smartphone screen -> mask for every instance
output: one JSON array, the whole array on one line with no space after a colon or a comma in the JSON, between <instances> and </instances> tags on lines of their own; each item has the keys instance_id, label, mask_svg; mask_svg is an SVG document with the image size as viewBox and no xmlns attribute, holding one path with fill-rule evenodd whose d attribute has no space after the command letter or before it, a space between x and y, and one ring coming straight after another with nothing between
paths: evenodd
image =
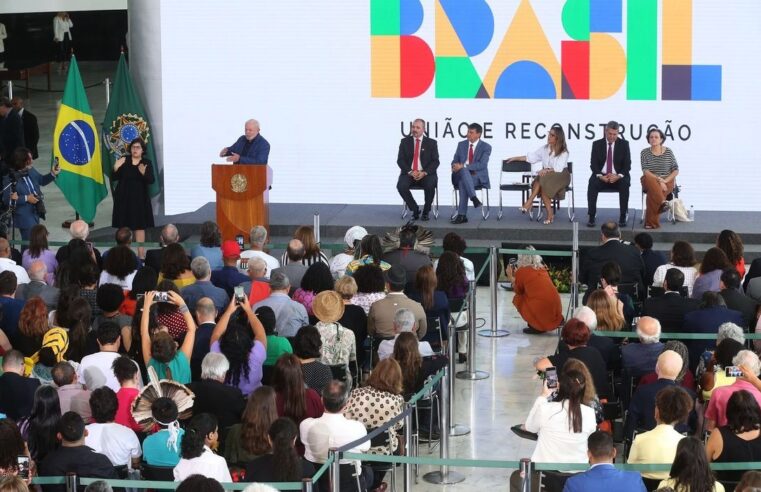
<instances>
[{"instance_id":1,"label":"smartphone screen","mask_svg":"<svg viewBox=\"0 0 761 492\"><path fill-rule=\"evenodd\" d=\"M548 367L545 371L545 379L547 382L547 387L550 389L556 389L558 386L558 378L557 371L555 367Z\"/></svg>"},{"instance_id":2,"label":"smartphone screen","mask_svg":"<svg viewBox=\"0 0 761 492\"><path fill-rule=\"evenodd\" d=\"M29 456L23 455L18 455L17 458L18 473L18 477L24 480L28 480L30 473L30 460Z\"/></svg>"},{"instance_id":3,"label":"smartphone screen","mask_svg":"<svg viewBox=\"0 0 761 492\"><path fill-rule=\"evenodd\" d=\"M246 298L245 291L244 293L244 288L241 286L238 286L234 287L234 294L236 301L236 302L241 303L245 302Z\"/></svg>"},{"instance_id":4,"label":"smartphone screen","mask_svg":"<svg viewBox=\"0 0 761 492\"><path fill-rule=\"evenodd\" d=\"M238 244L241 249L244 249L244 236L239 234L240 235L236 235L236 238L235 238Z\"/></svg>"},{"instance_id":5,"label":"smartphone screen","mask_svg":"<svg viewBox=\"0 0 761 492\"><path fill-rule=\"evenodd\" d=\"M739 367L735 366L727 366L725 369L725 376L728 377L738 377L742 376L742 372Z\"/></svg>"}]
</instances>

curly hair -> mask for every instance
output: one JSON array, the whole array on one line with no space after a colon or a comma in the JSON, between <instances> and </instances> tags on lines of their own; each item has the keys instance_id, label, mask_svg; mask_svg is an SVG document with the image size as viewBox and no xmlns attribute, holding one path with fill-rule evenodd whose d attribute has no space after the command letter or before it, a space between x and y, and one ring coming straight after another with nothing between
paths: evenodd
<instances>
[{"instance_id":1,"label":"curly hair","mask_svg":"<svg viewBox=\"0 0 761 492\"><path fill-rule=\"evenodd\" d=\"M455 287L463 283L466 278L465 268L460 258L457 254L450 251L445 251L439 259L436 271L438 282L437 289L445 292L449 292Z\"/></svg>"},{"instance_id":2,"label":"curly hair","mask_svg":"<svg viewBox=\"0 0 761 492\"><path fill-rule=\"evenodd\" d=\"M716 241L716 246L724 252L731 263L736 264L743 259L744 250L744 246L741 238L738 234L731 230L725 229L720 232Z\"/></svg>"},{"instance_id":3,"label":"curly hair","mask_svg":"<svg viewBox=\"0 0 761 492\"><path fill-rule=\"evenodd\" d=\"M459 234L452 232L448 232L444 237L442 246L444 251L450 251L455 253L459 256L463 255L467 246L465 241Z\"/></svg>"},{"instance_id":4,"label":"curly hair","mask_svg":"<svg viewBox=\"0 0 761 492\"><path fill-rule=\"evenodd\" d=\"M294 352L300 359L319 358L321 355L322 340L318 329L312 325L305 325L298 330L293 341L293 348Z\"/></svg>"},{"instance_id":5,"label":"curly hair","mask_svg":"<svg viewBox=\"0 0 761 492\"><path fill-rule=\"evenodd\" d=\"M172 243L163 248L160 273L163 275L164 279L174 280L178 279L183 272L190 270L190 261L182 245L178 243Z\"/></svg>"},{"instance_id":6,"label":"curly hair","mask_svg":"<svg viewBox=\"0 0 761 492\"><path fill-rule=\"evenodd\" d=\"M674 242L671 251L671 261L675 266L686 267L693 267L696 263L695 254L694 249L690 243L686 241L679 240Z\"/></svg>"},{"instance_id":7,"label":"curly hair","mask_svg":"<svg viewBox=\"0 0 761 492\"><path fill-rule=\"evenodd\" d=\"M355 252L355 256L359 258L366 255L372 258L373 264L380 266L382 260L383 250L380 239L376 234L367 234L361 241L359 250Z\"/></svg>"},{"instance_id":8,"label":"curly hair","mask_svg":"<svg viewBox=\"0 0 761 492\"><path fill-rule=\"evenodd\" d=\"M273 422L278 418L275 391L271 386L261 386L249 395L241 420L241 428L240 437L241 447L251 455L262 455L270 451L271 446L267 438L268 431Z\"/></svg>"},{"instance_id":9,"label":"curly hair","mask_svg":"<svg viewBox=\"0 0 761 492\"><path fill-rule=\"evenodd\" d=\"M317 294L323 291L334 289L334 280L329 267L324 262L316 262L308 267L303 276L300 286L302 290L309 291Z\"/></svg>"},{"instance_id":10,"label":"curly hair","mask_svg":"<svg viewBox=\"0 0 761 492\"><path fill-rule=\"evenodd\" d=\"M25 454L25 444L18 427L14 421L6 418L0 419L0 468L7 473L17 469L17 456Z\"/></svg>"},{"instance_id":11,"label":"curly hair","mask_svg":"<svg viewBox=\"0 0 761 492\"><path fill-rule=\"evenodd\" d=\"M177 351L176 343L169 333L163 331L159 331L155 333L151 342L151 353L153 358L158 361L165 364L171 362L176 355Z\"/></svg>"},{"instance_id":12,"label":"curly hair","mask_svg":"<svg viewBox=\"0 0 761 492\"><path fill-rule=\"evenodd\" d=\"M106 423L113 422L115 418L119 404L116 394L112 389L107 386L103 386L92 391L89 399L89 403L92 411L92 416L96 423Z\"/></svg>"},{"instance_id":13,"label":"curly hair","mask_svg":"<svg viewBox=\"0 0 761 492\"><path fill-rule=\"evenodd\" d=\"M40 297L36 296L27 300L20 313L18 320L18 328L21 333L29 338L38 339L41 343L43 335L47 332L48 328L47 315L47 309L43 300Z\"/></svg>"},{"instance_id":14,"label":"curly hair","mask_svg":"<svg viewBox=\"0 0 761 492\"><path fill-rule=\"evenodd\" d=\"M357 291L360 293L370 293L385 292L385 281L382 269L379 266L372 264L361 266L352 275L357 285Z\"/></svg>"},{"instance_id":15,"label":"curly hair","mask_svg":"<svg viewBox=\"0 0 761 492\"><path fill-rule=\"evenodd\" d=\"M707 250L700 265L700 274L704 274L716 270L723 270L733 266L726 255L723 250L717 247L712 247Z\"/></svg>"},{"instance_id":16,"label":"curly hair","mask_svg":"<svg viewBox=\"0 0 761 492\"><path fill-rule=\"evenodd\" d=\"M125 245L117 245L109 250L104 260L103 267L105 271L121 280L125 279L128 275L135 271L137 266L137 259L135 254L129 246Z\"/></svg>"},{"instance_id":17,"label":"curly hair","mask_svg":"<svg viewBox=\"0 0 761 492\"><path fill-rule=\"evenodd\" d=\"M218 225L212 221L205 221L200 228L200 244L204 247L216 247L220 246L221 234Z\"/></svg>"},{"instance_id":18,"label":"curly hair","mask_svg":"<svg viewBox=\"0 0 761 492\"><path fill-rule=\"evenodd\" d=\"M251 330L248 326L237 321L230 320L227 329L220 339L219 343L221 352L226 356L230 364L230 368L227 374L227 383L233 386L238 386L241 380L248 380L250 373L250 367L249 363L250 353L254 345L254 341Z\"/></svg>"}]
</instances>

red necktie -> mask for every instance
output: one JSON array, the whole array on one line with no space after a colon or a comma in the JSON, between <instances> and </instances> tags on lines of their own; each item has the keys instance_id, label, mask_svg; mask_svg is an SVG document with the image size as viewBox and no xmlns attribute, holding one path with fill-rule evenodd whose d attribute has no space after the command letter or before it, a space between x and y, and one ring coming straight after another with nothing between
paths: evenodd
<instances>
[{"instance_id":1,"label":"red necktie","mask_svg":"<svg viewBox=\"0 0 761 492\"><path fill-rule=\"evenodd\" d=\"M609 141L608 146L606 164L606 174L611 174L613 169L612 145Z\"/></svg>"},{"instance_id":2,"label":"red necktie","mask_svg":"<svg viewBox=\"0 0 761 492\"><path fill-rule=\"evenodd\" d=\"M474 155L473 144L471 143L469 148L468 157L468 164L472 164L474 159Z\"/></svg>"},{"instance_id":3,"label":"red necktie","mask_svg":"<svg viewBox=\"0 0 761 492\"><path fill-rule=\"evenodd\" d=\"M419 167L419 161L420 143L420 139L416 139L415 141L415 145L413 157L412 170L414 171L418 171Z\"/></svg>"}]
</instances>

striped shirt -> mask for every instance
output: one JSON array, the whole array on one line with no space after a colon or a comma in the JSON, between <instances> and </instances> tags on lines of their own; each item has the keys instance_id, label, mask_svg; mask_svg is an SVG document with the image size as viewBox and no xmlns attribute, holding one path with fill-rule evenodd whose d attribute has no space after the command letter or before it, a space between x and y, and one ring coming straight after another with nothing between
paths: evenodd
<instances>
[{"instance_id":1,"label":"striped shirt","mask_svg":"<svg viewBox=\"0 0 761 492\"><path fill-rule=\"evenodd\" d=\"M678 165L674 155L670 148L663 147L663 152L659 157L653 154L649 146L641 151L641 164L643 172L645 171L649 171L659 177L663 177L667 176L677 169L678 171Z\"/></svg>"}]
</instances>

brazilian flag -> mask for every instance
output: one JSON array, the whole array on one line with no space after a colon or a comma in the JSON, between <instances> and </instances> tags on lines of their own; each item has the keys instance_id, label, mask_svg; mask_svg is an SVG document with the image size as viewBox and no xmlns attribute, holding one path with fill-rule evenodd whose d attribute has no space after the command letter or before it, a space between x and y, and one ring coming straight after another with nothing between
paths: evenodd
<instances>
[{"instance_id":1,"label":"brazilian flag","mask_svg":"<svg viewBox=\"0 0 761 492\"><path fill-rule=\"evenodd\" d=\"M100 144L95 124L75 57L72 55L62 101L55 127L53 141L53 165L57 160L62 170L55 181L69 203L85 222L93 221L98 204L108 195L102 168Z\"/></svg>"}]
</instances>

